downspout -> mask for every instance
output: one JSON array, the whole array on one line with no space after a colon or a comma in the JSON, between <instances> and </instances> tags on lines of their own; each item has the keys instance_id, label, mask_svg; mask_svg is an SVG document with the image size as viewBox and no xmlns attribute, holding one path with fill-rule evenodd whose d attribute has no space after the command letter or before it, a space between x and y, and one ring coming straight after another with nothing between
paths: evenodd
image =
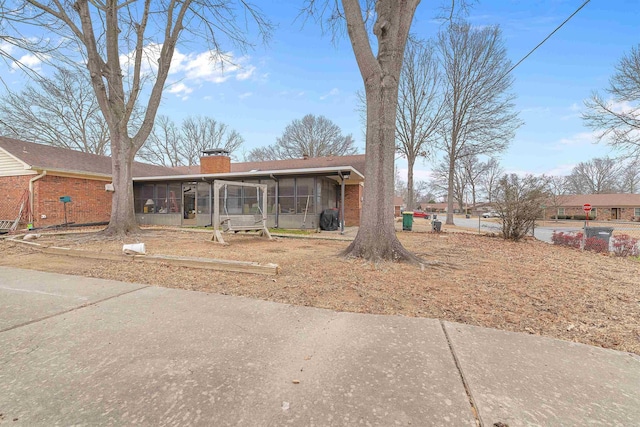
<instances>
[{"instance_id":1,"label":"downspout","mask_svg":"<svg viewBox=\"0 0 640 427\"><path fill-rule=\"evenodd\" d=\"M275 209L275 228L279 228L279 182L277 178L272 174L270 174L270 178L274 180L276 182L275 189L275 200L276 204Z\"/></svg>"},{"instance_id":2,"label":"downspout","mask_svg":"<svg viewBox=\"0 0 640 427\"><path fill-rule=\"evenodd\" d=\"M345 210L344 206L345 200L345 179L342 173L343 172L338 172L339 176L341 179L341 207L340 220L341 234L344 234L345 214Z\"/></svg>"},{"instance_id":3,"label":"downspout","mask_svg":"<svg viewBox=\"0 0 640 427\"><path fill-rule=\"evenodd\" d=\"M41 174L29 180L29 198L30 214L29 223L33 224L34 206L34 197L33 190L35 181L39 180L46 176L47 172L45 169Z\"/></svg>"}]
</instances>

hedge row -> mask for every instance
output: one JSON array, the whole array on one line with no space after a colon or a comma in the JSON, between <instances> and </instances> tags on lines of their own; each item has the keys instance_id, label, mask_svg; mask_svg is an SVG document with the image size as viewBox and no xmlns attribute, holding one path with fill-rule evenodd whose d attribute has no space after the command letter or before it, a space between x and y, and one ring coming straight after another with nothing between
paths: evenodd
<instances>
[{"instance_id":1,"label":"hedge row","mask_svg":"<svg viewBox=\"0 0 640 427\"><path fill-rule=\"evenodd\" d=\"M565 220L586 220L586 215L582 214L579 214L575 215L558 215L552 216L552 219ZM596 216L590 215L588 220L596 220Z\"/></svg>"}]
</instances>

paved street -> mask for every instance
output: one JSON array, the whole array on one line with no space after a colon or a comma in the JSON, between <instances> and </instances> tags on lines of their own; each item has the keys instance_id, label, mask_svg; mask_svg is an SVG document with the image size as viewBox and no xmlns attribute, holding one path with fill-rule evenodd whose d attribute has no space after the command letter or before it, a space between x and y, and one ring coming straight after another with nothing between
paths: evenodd
<instances>
[{"instance_id":1,"label":"paved street","mask_svg":"<svg viewBox=\"0 0 640 427\"><path fill-rule=\"evenodd\" d=\"M469 426L505 423L511 427L526 425L640 425L640 357L579 344L428 319L357 314L294 306L249 299L0 267L0 425L48 426L57 425L142 425L343 426L360 425Z\"/></svg>"}]
</instances>

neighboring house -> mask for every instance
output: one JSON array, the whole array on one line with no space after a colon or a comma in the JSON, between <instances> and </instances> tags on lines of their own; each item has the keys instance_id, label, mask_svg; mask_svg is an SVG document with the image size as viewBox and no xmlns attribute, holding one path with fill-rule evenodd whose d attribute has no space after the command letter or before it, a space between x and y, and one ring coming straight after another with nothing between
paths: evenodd
<instances>
[{"instance_id":1,"label":"neighboring house","mask_svg":"<svg viewBox=\"0 0 640 427\"><path fill-rule=\"evenodd\" d=\"M216 179L268 184L268 224L284 228L317 228L320 214L324 209L335 208L342 210L343 198L345 225L359 225L362 199L364 155L298 159L264 162L232 163L227 155L203 156L200 166L185 168L170 168L134 162L133 171L133 185L136 216L141 224L175 225L212 225L212 183ZM0 220L15 220L22 209L24 223L30 222L37 228L64 223L65 204L60 201L61 196L71 197L71 202L66 204L67 222L81 224L105 222L109 220L111 207L111 157L92 154L0 137ZM241 209L255 205L256 194L245 190L228 197L227 209Z\"/></svg>"},{"instance_id":2,"label":"neighboring house","mask_svg":"<svg viewBox=\"0 0 640 427\"><path fill-rule=\"evenodd\" d=\"M402 208L404 204L403 198L398 196L394 196L394 217L398 217L402 216Z\"/></svg>"},{"instance_id":3,"label":"neighboring house","mask_svg":"<svg viewBox=\"0 0 640 427\"><path fill-rule=\"evenodd\" d=\"M589 204L593 207L590 213L590 217L594 217L600 220L615 220L640 221L640 194L587 194L583 195L565 195L559 198L556 208L553 203L548 202L544 210L545 219L553 219L557 216L562 217L580 215L585 215L583 208L583 204Z\"/></svg>"},{"instance_id":4,"label":"neighboring house","mask_svg":"<svg viewBox=\"0 0 640 427\"><path fill-rule=\"evenodd\" d=\"M104 186L111 183L111 157L103 156L7 138L0 136L0 220L15 220L22 210L22 224L31 223L36 228L64 223L65 209L68 222L80 224L104 222L109 220L111 208L111 193L107 191ZM133 166L133 176L149 176L178 173L169 168L135 162ZM66 196L71 198L71 202L65 204L59 199Z\"/></svg>"}]
</instances>

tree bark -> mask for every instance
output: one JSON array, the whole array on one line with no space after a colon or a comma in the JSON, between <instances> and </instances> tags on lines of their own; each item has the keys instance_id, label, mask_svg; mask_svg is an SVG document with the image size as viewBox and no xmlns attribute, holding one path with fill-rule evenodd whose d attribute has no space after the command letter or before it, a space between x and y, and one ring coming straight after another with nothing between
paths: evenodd
<instances>
[{"instance_id":1,"label":"tree bark","mask_svg":"<svg viewBox=\"0 0 640 427\"><path fill-rule=\"evenodd\" d=\"M408 192L407 203L407 209L414 209L416 205L414 185L414 168L416 159L415 155L411 154L407 156L408 170L407 188Z\"/></svg>"},{"instance_id":2,"label":"tree bark","mask_svg":"<svg viewBox=\"0 0 640 427\"><path fill-rule=\"evenodd\" d=\"M108 235L118 235L129 234L139 232L139 227L135 217L132 178L132 163L136 152L130 139L126 136L116 134L112 132L112 177L114 188L114 192L112 198L112 207L109 225L102 233Z\"/></svg>"},{"instance_id":3,"label":"tree bark","mask_svg":"<svg viewBox=\"0 0 640 427\"><path fill-rule=\"evenodd\" d=\"M455 196L454 195L454 185L455 163L455 158L450 152L449 161L448 182L447 205L446 225L454 225L453 216L453 209ZM452 139L452 145L455 143Z\"/></svg>"},{"instance_id":4,"label":"tree bark","mask_svg":"<svg viewBox=\"0 0 640 427\"><path fill-rule=\"evenodd\" d=\"M396 237L393 210L394 188L395 138L395 126L398 97L398 88L405 46L412 20L419 0L377 0L376 5L377 19L373 31L378 41L378 55L374 57L358 0L342 0L348 32L365 87L367 120L365 173L366 181L364 188L362 212L359 231L355 239L343 253L346 256L363 258L369 261L399 260L419 263L418 258L406 250Z\"/></svg>"}]
</instances>

